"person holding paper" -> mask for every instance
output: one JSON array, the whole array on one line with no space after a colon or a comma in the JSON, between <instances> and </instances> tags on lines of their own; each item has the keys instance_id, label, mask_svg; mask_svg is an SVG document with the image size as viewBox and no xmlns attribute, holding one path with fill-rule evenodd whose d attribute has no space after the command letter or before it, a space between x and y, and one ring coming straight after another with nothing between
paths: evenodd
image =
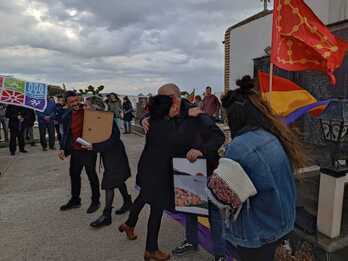
<instances>
[{"instance_id":1,"label":"person holding paper","mask_svg":"<svg viewBox=\"0 0 348 261\"><path fill-rule=\"evenodd\" d=\"M88 214L93 213L98 210L100 206L100 202L99 200L100 196L99 179L96 170L97 153L83 148L77 141L78 138L82 136L83 128L84 111L81 105L79 96L73 91L68 91L66 94L66 99L69 110L64 116L62 120L63 124L63 136L60 145L61 148L58 155L61 160L64 160L66 157L71 156L70 161L70 169L69 169L71 181L71 198L68 203L60 207L61 211L71 210L72 209L81 207L81 201L80 197L81 187L81 174L84 167L89 180L89 181L92 192L92 200L87 212Z\"/></svg>"},{"instance_id":2,"label":"person holding paper","mask_svg":"<svg viewBox=\"0 0 348 261\"><path fill-rule=\"evenodd\" d=\"M89 225L95 228L99 228L112 224L112 207L114 196L114 189L124 186L126 181L131 175L129 163L124 144L123 143L120 138L120 132L116 123L114 121L111 137L107 140L100 143L88 145L84 145L81 147L100 153L104 168L103 178L101 186L104 191L105 189L105 207L102 215L95 221ZM101 97L93 96L86 99L85 109L103 111L105 110L105 104Z\"/></svg>"},{"instance_id":3,"label":"person holding paper","mask_svg":"<svg viewBox=\"0 0 348 261\"><path fill-rule=\"evenodd\" d=\"M171 119L175 123L174 134L171 138L172 148L172 156L178 158L186 158L193 163L200 157L207 159L207 173L209 177L212 174L214 169L217 167L219 158L218 150L223 144L225 140L224 134L210 117L206 114L201 114L194 117L190 117L192 105L188 104L182 99L180 99L180 90L175 84L169 84L162 86L159 90L159 94L167 95L173 98L175 106L172 107L170 114ZM212 202L208 202L209 219L211 230L213 245L213 254L216 261L220 261L227 260L225 254L225 240L223 237L223 221L219 210ZM186 237L182 243L172 251L173 255L178 256L184 255L198 250L198 215L192 214L186 214L186 223L185 227Z\"/></svg>"},{"instance_id":4,"label":"person holding paper","mask_svg":"<svg viewBox=\"0 0 348 261\"><path fill-rule=\"evenodd\" d=\"M129 239L135 239L134 229L137 219L142 207L145 203L149 203L151 207L151 212L148 224L148 231L145 255L144 256L146 260L168 260L170 256L158 249L158 236L162 214L164 209L174 210L174 196L173 175L172 158L177 157L186 158L192 162L196 161L199 157L204 157L208 159L208 172L212 171L218 160L217 150L224 142L224 135L211 119L208 115L194 115L197 117L189 117L192 113L192 105L184 100L180 99L180 89L174 84L166 84L158 90L158 96L154 97L148 107L150 112L146 120L148 129L147 132L146 144L138 166L137 184L141 187L141 191L132 208L128 219L126 223L120 226L120 231L126 232ZM214 237L217 247L219 244L219 251L216 255L224 256L224 247L222 235L222 218L218 220L219 214L217 212L213 212L212 226L215 230ZM198 223L196 215L192 215L187 226L187 230L194 240L198 232L195 221ZM190 243L190 250L196 250L198 246L198 240ZM156 111L155 106L164 108ZM188 250L186 241L184 250ZM210 206L210 211L214 208Z\"/></svg>"}]
</instances>

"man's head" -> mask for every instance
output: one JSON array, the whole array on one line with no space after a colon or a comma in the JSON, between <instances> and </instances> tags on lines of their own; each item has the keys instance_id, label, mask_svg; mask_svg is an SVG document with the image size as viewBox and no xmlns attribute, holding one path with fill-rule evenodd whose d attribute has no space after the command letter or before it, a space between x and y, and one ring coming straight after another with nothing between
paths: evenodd
<instances>
[{"instance_id":1,"label":"man's head","mask_svg":"<svg viewBox=\"0 0 348 261\"><path fill-rule=\"evenodd\" d=\"M57 96L57 103L63 105L65 104L65 100L63 96L62 95L58 95L60 96Z\"/></svg>"},{"instance_id":2,"label":"man's head","mask_svg":"<svg viewBox=\"0 0 348 261\"><path fill-rule=\"evenodd\" d=\"M212 89L209 85L208 87L207 85L205 95L208 96L212 94Z\"/></svg>"},{"instance_id":3,"label":"man's head","mask_svg":"<svg viewBox=\"0 0 348 261\"><path fill-rule=\"evenodd\" d=\"M173 97L179 98L180 99L181 94L180 90L178 86L172 83L171 83L161 86L158 90L158 95L163 95Z\"/></svg>"},{"instance_id":4,"label":"man's head","mask_svg":"<svg viewBox=\"0 0 348 261\"><path fill-rule=\"evenodd\" d=\"M80 108L80 99L76 92L72 91L67 91L65 95L65 99L69 108L75 111L78 111Z\"/></svg>"}]
</instances>

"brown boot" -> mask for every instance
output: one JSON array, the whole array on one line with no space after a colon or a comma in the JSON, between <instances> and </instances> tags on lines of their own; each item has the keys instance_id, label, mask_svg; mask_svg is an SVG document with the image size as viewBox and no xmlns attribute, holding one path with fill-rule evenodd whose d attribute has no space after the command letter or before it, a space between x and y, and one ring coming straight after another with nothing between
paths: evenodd
<instances>
[{"instance_id":1,"label":"brown boot","mask_svg":"<svg viewBox=\"0 0 348 261\"><path fill-rule=\"evenodd\" d=\"M128 239L131 240L135 240L137 239L137 235L134 232L134 228L127 226L129 225L123 224L120 227L119 225L119 230L121 233L125 232L127 236Z\"/></svg>"},{"instance_id":2,"label":"brown boot","mask_svg":"<svg viewBox=\"0 0 348 261\"><path fill-rule=\"evenodd\" d=\"M145 251L144 256L144 260L147 261L153 260L160 261L165 261L170 259L170 255L163 252L159 250L153 252Z\"/></svg>"}]
</instances>

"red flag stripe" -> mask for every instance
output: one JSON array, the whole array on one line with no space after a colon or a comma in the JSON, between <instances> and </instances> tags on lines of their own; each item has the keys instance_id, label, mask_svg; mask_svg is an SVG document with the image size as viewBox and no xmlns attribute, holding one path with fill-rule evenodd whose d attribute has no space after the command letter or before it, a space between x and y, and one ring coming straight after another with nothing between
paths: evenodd
<instances>
[{"instance_id":1,"label":"red flag stripe","mask_svg":"<svg viewBox=\"0 0 348 261\"><path fill-rule=\"evenodd\" d=\"M291 81L287 79L274 75L273 76L273 83L272 90L275 91L291 91L302 90L304 89L300 87ZM263 92L269 92L269 83L270 77L268 73L263 72L259 71L258 76L259 74L260 90Z\"/></svg>"}]
</instances>

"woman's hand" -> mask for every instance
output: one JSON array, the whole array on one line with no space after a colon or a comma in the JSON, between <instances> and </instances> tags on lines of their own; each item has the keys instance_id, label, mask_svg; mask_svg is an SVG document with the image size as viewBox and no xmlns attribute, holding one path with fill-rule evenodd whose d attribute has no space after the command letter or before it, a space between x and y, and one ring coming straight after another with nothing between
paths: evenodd
<instances>
[{"instance_id":1,"label":"woman's hand","mask_svg":"<svg viewBox=\"0 0 348 261\"><path fill-rule=\"evenodd\" d=\"M203 157L203 153L201 151L194 149L192 149L187 153L186 158L192 163L194 163L199 157Z\"/></svg>"}]
</instances>

